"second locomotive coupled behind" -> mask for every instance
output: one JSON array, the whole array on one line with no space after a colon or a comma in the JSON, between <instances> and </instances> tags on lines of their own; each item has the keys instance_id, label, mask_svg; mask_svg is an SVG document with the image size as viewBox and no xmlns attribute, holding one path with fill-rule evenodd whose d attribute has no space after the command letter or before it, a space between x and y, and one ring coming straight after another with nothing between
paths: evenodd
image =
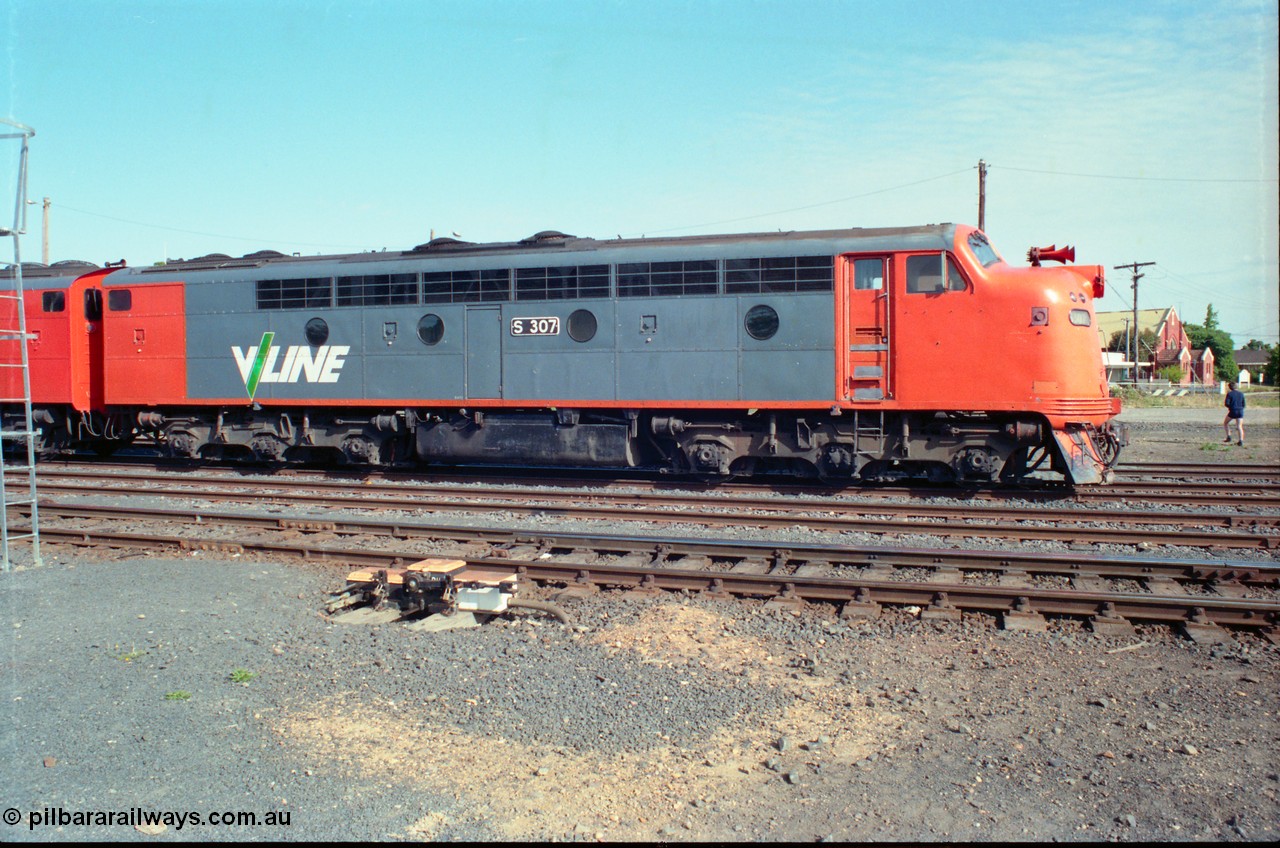
<instances>
[{"instance_id":1,"label":"second locomotive coupled behind","mask_svg":"<svg viewBox=\"0 0 1280 848\"><path fill-rule=\"evenodd\" d=\"M1094 301L1104 293L1100 266L1040 267L1039 259L1065 259L1063 252L1033 251L1032 267L1012 268L972 226L945 225L604 241L545 231L520 242L477 244L440 238L406 251L295 258L266 250L236 259L222 254L150 267L29 269L25 273L34 418L46 450L90 447L106 452L147 436L176 457L242 456L274 461L333 460L378 465L418 461L661 468L720 477L769 469L841 479L1016 480L1050 468L1076 484L1107 482L1123 439L1111 421L1120 405L1109 393L1094 325ZM14 398L14 369L7 368L3 397Z\"/></svg>"}]
</instances>

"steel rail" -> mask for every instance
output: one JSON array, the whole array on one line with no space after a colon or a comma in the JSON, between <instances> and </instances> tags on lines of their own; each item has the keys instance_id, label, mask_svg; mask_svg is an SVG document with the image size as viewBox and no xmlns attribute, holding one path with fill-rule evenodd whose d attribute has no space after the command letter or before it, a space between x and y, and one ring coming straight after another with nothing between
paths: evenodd
<instances>
[{"instance_id":1,"label":"steel rail","mask_svg":"<svg viewBox=\"0 0 1280 848\"><path fill-rule=\"evenodd\" d=\"M1119 481L1108 486L1077 489L1060 484L1033 486L956 485L943 487L935 485L891 485L877 484L841 486L760 480L711 481L671 477L654 478L653 474L519 468L478 468L465 472L443 472L433 468L422 471L402 471L371 468L341 471L258 465L207 464L200 462L165 462L149 459L142 462L93 463L93 474L109 468L135 468L142 465L177 474L211 470L241 475L252 474L309 478L355 477L361 480L397 480L414 484L470 483L499 477L514 481L536 479L539 486L564 488L615 487L634 489L699 491L725 493L757 493L764 489L779 494L803 496L845 494L869 497L946 498L988 500L1060 501L1066 503L1111 503L1135 498L1151 503L1196 506L1221 506L1224 499L1253 508L1280 508L1280 484L1273 482L1248 482L1237 479L1210 484L1181 481ZM42 472L55 463L46 462L41 465Z\"/></svg>"},{"instance_id":2,"label":"steel rail","mask_svg":"<svg viewBox=\"0 0 1280 848\"><path fill-rule=\"evenodd\" d=\"M586 549L623 554L632 553L661 554L662 558L700 556L771 562L776 568L789 562L843 564L858 567L919 568L954 568L960 570L1146 580L1157 577L1201 581L1232 581L1280 588L1280 561L1099 556L1085 552L1070 553L903 547L839 544L800 544L566 532L550 532L324 516L277 516L195 509L158 509L116 506L94 506L41 501L41 513L64 520L158 521L209 526L232 525L263 529L411 539L445 539L453 541L481 541L492 544L531 544L543 549Z\"/></svg>"},{"instance_id":3,"label":"steel rail","mask_svg":"<svg viewBox=\"0 0 1280 848\"><path fill-rule=\"evenodd\" d=\"M1094 527L1082 523L1124 520L1109 512L1045 515L1043 511L1032 510L1012 516L997 513L996 517L1022 521L1071 521L1071 527L1049 527L1018 523L969 523L970 517L990 518L979 508L957 514L956 507L924 509L924 521L884 517L897 511L913 512L913 506L866 506L839 501L811 502L802 505L761 501L748 502L749 509L769 509L776 514L687 508L690 503L742 509L737 500L714 505L708 498L688 499L657 496L665 506L679 504L680 509L663 509L644 504L644 496L609 496L615 501L607 506L576 503L570 506L547 505L558 498L537 492L520 495L539 504L517 503L509 491L499 502L462 500L474 496L465 491L451 491L439 499L427 499L416 492L406 493L405 487L363 486L307 481L267 482L265 488L327 489L350 495L346 499L310 492L273 493L269 491L164 488L130 489L103 488L104 475L95 486L41 482L40 493L144 496L267 503L310 504L332 508L415 510L421 512L499 512L571 518L701 524L707 526L803 527L827 532L912 533L950 537L1089 542L1268 549L1280 546L1280 536L1246 531L1275 526L1275 517L1235 517L1226 530L1179 529L1176 533L1155 529L1151 525L1186 523L1178 518L1158 513L1141 513L1130 519L1144 525L1136 528ZM812 512L838 512L851 510L857 514L828 516L808 514ZM372 494L376 492L397 492L396 496Z\"/></svg>"},{"instance_id":4,"label":"steel rail","mask_svg":"<svg viewBox=\"0 0 1280 848\"><path fill-rule=\"evenodd\" d=\"M789 498L720 492L617 492L590 488L583 492L512 485L377 482L369 480L356 483L288 477L253 480L216 475L184 476L178 483L195 486L257 485L264 489L303 489L368 497L372 493L419 498L444 497L455 499L510 499L603 503L621 506L716 507L769 510L788 514L821 511L850 511L862 515L886 515L953 519L959 517L955 504L899 503L871 503L852 496ZM1079 509L1030 505L985 506L965 504L962 517L1008 520L1045 520L1079 522L1098 520L1172 525L1280 527L1280 513L1272 515L1219 512L1177 513L1153 510L1115 509L1084 511ZM46 489L72 491L70 480L88 480L90 485L123 482L153 484L160 478L151 473L102 473L55 471L42 473ZM1251 501L1239 506L1252 507Z\"/></svg>"},{"instance_id":5,"label":"steel rail","mask_svg":"<svg viewBox=\"0 0 1280 848\"><path fill-rule=\"evenodd\" d=\"M1280 477L1280 470L1275 465L1235 463L1185 463L1152 461L1125 463L1118 465L1115 470L1118 475L1138 474L1155 475L1174 474L1192 476L1229 476L1237 478L1242 477Z\"/></svg>"}]
</instances>

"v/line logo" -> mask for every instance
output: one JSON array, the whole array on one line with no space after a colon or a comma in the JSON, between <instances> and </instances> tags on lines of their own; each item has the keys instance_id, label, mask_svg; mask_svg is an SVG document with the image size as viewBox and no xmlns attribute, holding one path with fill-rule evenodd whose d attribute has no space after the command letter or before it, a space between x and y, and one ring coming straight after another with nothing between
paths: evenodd
<instances>
[{"instance_id":1,"label":"v/line logo","mask_svg":"<svg viewBox=\"0 0 1280 848\"><path fill-rule=\"evenodd\" d=\"M238 345L231 348L250 400L254 399L259 383L297 383L300 377L311 383L336 383L351 347L346 345L292 346L284 349L272 345L275 333L265 331L259 345L243 350ZM277 367L283 349L285 358Z\"/></svg>"}]
</instances>

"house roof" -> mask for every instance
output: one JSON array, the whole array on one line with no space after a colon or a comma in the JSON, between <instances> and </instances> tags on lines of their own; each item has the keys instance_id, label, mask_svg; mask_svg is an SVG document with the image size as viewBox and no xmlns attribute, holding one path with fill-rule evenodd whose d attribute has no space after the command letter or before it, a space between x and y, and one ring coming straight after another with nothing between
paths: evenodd
<instances>
[{"instance_id":1,"label":"house roof","mask_svg":"<svg viewBox=\"0 0 1280 848\"><path fill-rule=\"evenodd\" d=\"M1124 331L1133 319L1133 311L1120 311L1097 312L1095 316L1102 347L1104 347L1115 333ZM1164 308L1144 309L1138 310L1138 319L1139 331L1150 330L1158 334L1160 328L1174 311L1173 306Z\"/></svg>"},{"instance_id":2,"label":"house roof","mask_svg":"<svg viewBox=\"0 0 1280 848\"><path fill-rule=\"evenodd\" d=\"M1234 352L1234 359L1237 365L1242 367L1246 366L1266 365L1269 359L1269 352L1265 350L1258 350L1247 348L1242 348Z\"/></svg>"},{"instance_id":3,"label":"house roof","mask_svg":"<svg viewBox=\"0 0 1280 848\"><path fill-rule=\"evenodd\" d=\"M1186 349L1168 350L1163 349L1157 352L1156 359L1156 363L1157 367L1162 367L1168 365L1175 364L1180 365Z\"/></svg>"}]
</instances>

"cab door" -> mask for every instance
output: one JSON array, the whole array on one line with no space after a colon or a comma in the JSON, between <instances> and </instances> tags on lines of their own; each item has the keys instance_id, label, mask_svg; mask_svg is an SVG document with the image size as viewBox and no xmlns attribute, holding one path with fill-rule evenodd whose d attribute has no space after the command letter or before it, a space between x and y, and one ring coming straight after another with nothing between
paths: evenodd
<instances>
[{"instance_id":1,"label":"cab door","mask_svg":"<svg viewBox=\"0 0 1280 848\"><path fill-rule=\"evenodd\" d=\"M838 279L844 298L844 337L846 348L841 377L843 384L840 397L849 401L872 401L892 398L892 376L890 372L890 291L891 256L885 255L844 255L840 257Z\"/></svg>"},{"instance_id":2,"label":"cab door","mask_svg":"<svg viewBox=\"0 0 1280 848\"><path fill-rule=\"evenodd\" d=\"M79 278L70 287L68 295L71 401L72 407L79 411L101 411L104 406L104 350L102 277L115 269L104 269Z\"/></svg>"}]
</instances>

